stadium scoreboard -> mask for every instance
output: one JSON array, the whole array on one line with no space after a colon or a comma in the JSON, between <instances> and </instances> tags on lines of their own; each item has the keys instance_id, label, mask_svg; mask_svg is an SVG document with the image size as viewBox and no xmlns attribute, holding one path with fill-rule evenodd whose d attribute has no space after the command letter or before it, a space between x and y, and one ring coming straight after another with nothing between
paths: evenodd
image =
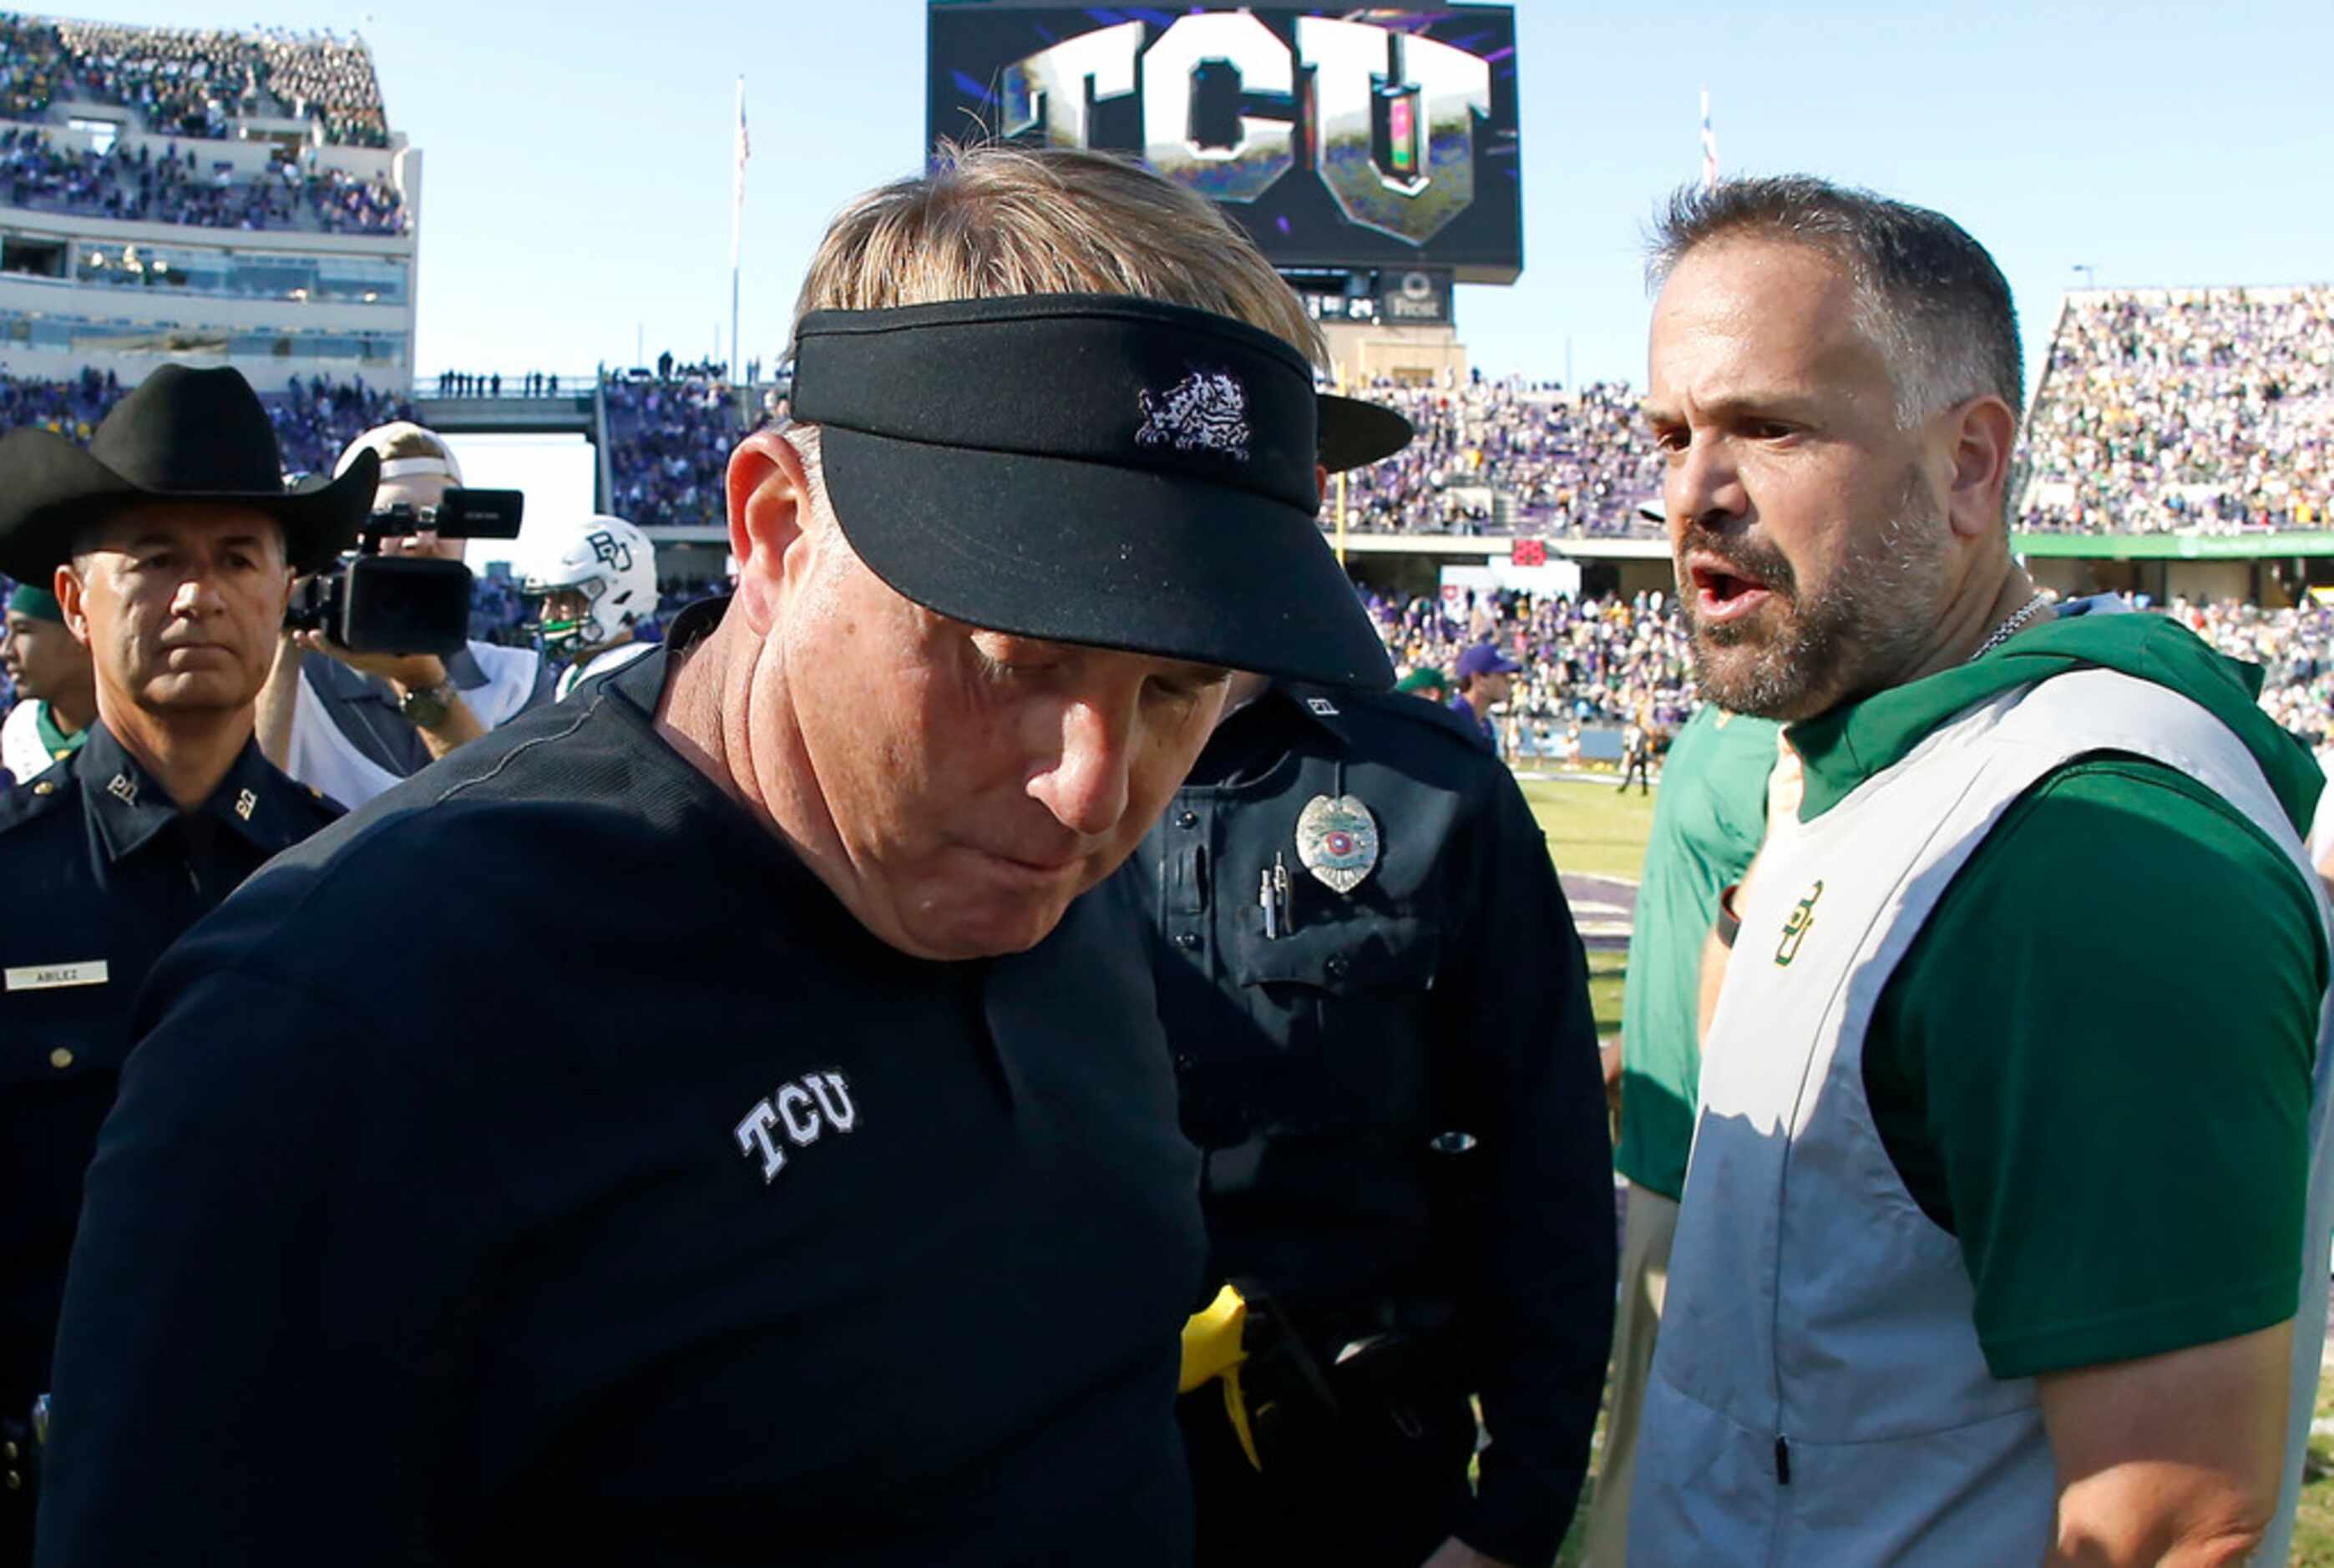
<instances>
[{"instance_id":1,"label":"stadium scoreboard","mask_svg":"<svg viewBox=\"0 0 2334 1568\"><path fill-rule=\"evenodd\" d=\"M997 5L989 0L931 0L928 12L928 145L942 138L1034 142L1133 153L1153 170L1218 202L1281 268L1374 269L1392 279L1445 276L1465 283L1512 284L1522 269L1521 214L1514 13L1507 5L1463 5L1424 10L1268 6L1181 10Z\"/></svg>"}]
</instances>

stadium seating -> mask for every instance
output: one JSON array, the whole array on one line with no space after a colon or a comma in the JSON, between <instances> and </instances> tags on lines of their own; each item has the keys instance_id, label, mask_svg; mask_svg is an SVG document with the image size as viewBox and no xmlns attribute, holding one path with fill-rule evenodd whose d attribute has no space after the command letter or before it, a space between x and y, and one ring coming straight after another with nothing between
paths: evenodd
<instances>
[{"instance_id":1,"label":"stadium seating","mask_svg":"<svg viewBox=\"0 0 2334 1568\"><path fill-rule=\"evenodd\" d=\"M0 16L0 114L17 120L43 120L60 102L88 101L136 110L146 131L158 135L215 139L228 136L231 116L250 115L306 119L319 122L325 140L340 145L386 146L387 130L372 56L362 41L275 29L242 32L134 26L24 16Z\"/></svg>"},{"instance_id":2,"label":"stadium seating","mask_svg":"<svg viewBox=\"0 0 2334 1568\"><path fill-rule=\"evenodd\" d=\"M362 180L333 168L303 176L294 163L282 160L256 178L230 178L224 169L206 169L194 145L155 158L149 142L133 155L119 149L106 154L55 146L41 130L27 126L0 131L0 193L8 206L84 216L223 228L372 234L401 234L407 226L401 194L384 179Z\"/></svg>"},{"instance_id":3,"label":"stadium seating","mask_svg":"<svg viewBox=\"0 0 2334 1568\"><path fill-rule=\"evenodd\" d=\"M653 380L612 377L604 381L614 512L637 524L649 526L720 524L724 519L723 476L728 455L745 430L736 391L728 383L699 376Z\"/></svg>"},{"instance_id":4,"label":"stadium seating","mask_svg":"<svg viewBox=\"0 0 2334 1568\"><path fill-rule=\"evenodd\" d=\"M1450 603L1423 597L1403 601L1369 595L1365 600L1397 666L1404 671L1428 664L1450 672L1465 646L1492 641L1523 667L1511 686L1509 709L1529 725L1620 724L1644 714L1664 728L1683 724L1698 704L1691 678L1684 621L1673 597L1657 593L1573 600L1502 591Z\"/></svg>"},{"instance_id":5,"label":"stadium seating","mask_svg":"<svg viewBox=\"0 0 2334 1568\"><path fill-rule=\"evenodd\" d=\"M361 381L337 383L293 378L281 390L258 389L275 427L283 462L287 474L330 473L347 443L367 428L396 419L414 418L410 404L401 396L368 388ZM59 382L0 376L0 430L34 424L85 442L126 388L114 378L86 370L78 380Z\"/></svg>"},{"instance_id":6,"label":"stadium seating","mask_svg":"<svg viewBox=\"0 0 2334 1568\"><path fill-rule=\"evenodd\" d=\"M1673 732L1698 707L1681 606L1663 594L1568 600L1504 592L1464 599L1457 614L1442 601L1423 598L1401 601L1365 594L1398 669L1404 672L1426 664L1451 670L1461 648L1492 640L1524 667L1514 681L1509 706L1525 751L1554 752L1551 741L1567 725L1616 725L1646 716L1658 732ZM2334 609L2316 602L2275 611L2233 603L2199 604L2175 600L2164 610L2225 654L2263 666L2265 677L2260 705L2281 726L2303 739L2334 766Z\"/></svg>"},{"instance_id":7,"label":"stadium seating","mask_svg":"<svg viewBox=\"0 0 2334 1568\"><path fill-rule=\"evenodd\" d=\"M2334 286L2292 288L2107 291L2074 297L2062 315L2028 423L2019 498L2022 527L2097 533L2206 532L2328 528L2334 497Z\"/></svg>"},{"instance_id":8,"label":"stadium seating","mask_svg":"<svg viewBox=\"0 0 2334 1568\"><path fill-rule=\"evenodd\" d=\"M1410 418L1419 436L1403 454L1353 475L1348 486L1349 527L1365 532L1524 533L1555 536L1619 535L1644 530L1635 509L1660 488L1659 458L1637 413L1637 393L1624 384L1594 384L1574 394L1509 381L1476 380L1457 388L1369 387L1356 394L1396 409ZM1509 515L1494 501L1504 495Z\"/></svg>"},{"instance_id":9,"label":"stadium seating","mask_svg":"<svg viewBox=\"0 0 2334 1568\"><path fill-rule=\"evenodd\" d=\"M2081 533L2242 532L2334 529L2334 285L2296 288L2103 291L2072 299L2057 331L2022 438L2012 496L2020 528ZM1348 526L1365 532L1520 533L1558 538L1653 534L1635 508L1658 497L1662 472L1628 385L1588 385L1575 395L1508 381L1478 381L1453 389L1367 388L1359 394L1403 410L1420 432L1411 450L1353 478ZM1500 517L1493 497L1505 495L1512 514Z\"/></svg>"}]
</instances>

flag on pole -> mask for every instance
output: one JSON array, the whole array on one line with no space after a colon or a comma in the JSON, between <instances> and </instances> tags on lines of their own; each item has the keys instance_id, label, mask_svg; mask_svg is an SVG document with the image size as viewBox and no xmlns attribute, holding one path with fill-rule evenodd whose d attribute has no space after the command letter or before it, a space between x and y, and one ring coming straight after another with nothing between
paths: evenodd
<instances>
[{"instance_id":1,"label":"flag on pole","mask_svg":"<svg viewBox=\"0 0 2334 1568\"><path fill-rule=\"evenodd\" d=\"M739 264L742 232L742 217L747 165L750 155L750 144L744 100L743 75L737 78L737 119L734 153L732 270Z\"/></svg>"},{"instance_id":2,"label":"flag on pole","mask_svg":"<svg viewBox=\"0 0 2334 1568\"><path fill-rule=\"evenodd\" d=\"M1719 178L1717 142L1711 118L1709 91L1705 86L1701 92L1701 135L1702 179L1705 190L1713 189Z\"/></svg>"}]
</instances>

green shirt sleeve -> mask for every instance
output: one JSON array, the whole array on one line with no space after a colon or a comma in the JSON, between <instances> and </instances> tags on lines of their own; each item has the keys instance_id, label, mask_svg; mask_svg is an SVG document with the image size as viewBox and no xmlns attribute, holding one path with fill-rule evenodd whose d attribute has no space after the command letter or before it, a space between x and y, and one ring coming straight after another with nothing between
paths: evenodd
<instances>
[{"instance_id":1,"label":"green shirt sleeve","mask_svg":"<svg viewBox=\"0 0 2334 1568\"><path fill-rule=\"evenodd\" d=\"M1955 880L1883 993L1866 1046L1865 1083L1884 1144L1922 1208L1958 1236L1975 1290L1975 1325L1992 1372L2007 1379L2168 1352L2267 1328L2291 1315L2298 1303L2312 1071L2328 959L2314 904L2290 859L2232 807L2195 782L2158 764L2116 755L2052 774L2015 803Z\"/></svg>"}]
</instances>

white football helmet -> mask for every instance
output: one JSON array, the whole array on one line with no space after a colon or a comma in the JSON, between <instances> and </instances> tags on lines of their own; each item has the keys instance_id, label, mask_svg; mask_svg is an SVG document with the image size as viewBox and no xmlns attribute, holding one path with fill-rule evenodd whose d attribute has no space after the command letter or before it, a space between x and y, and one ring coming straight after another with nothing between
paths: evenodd
<instances>
[{"instance_id":1,"label":"white football helmet","mask_svg":"<svg viewBox=\"0 0 2334 1568\"><path fill-rule=\"evenodd\" d=\"M546 606L537 603L535 624L546 646L555 650L601 647L612 642L657 608L658 595L653 544L640 528L618 516L597 514L566 526L521 580L521 593L536 600L565 589L578 592L584 601L580 615L553 619L543 614Z\"/></svg>"}]
</instances>

